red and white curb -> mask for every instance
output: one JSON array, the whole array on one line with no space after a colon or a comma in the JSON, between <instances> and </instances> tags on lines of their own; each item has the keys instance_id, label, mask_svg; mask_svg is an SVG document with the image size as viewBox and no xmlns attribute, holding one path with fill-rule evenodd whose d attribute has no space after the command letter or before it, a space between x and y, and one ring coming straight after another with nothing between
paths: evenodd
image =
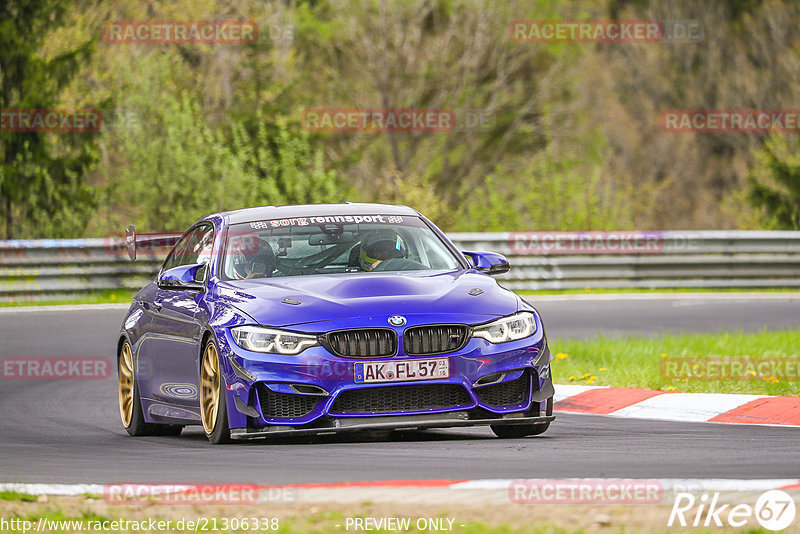
<instances>
[{"instance_id":1,"label":"red and white curb","mask_svg":"<svg viewBox=\"0 0 800 534\"><path fill-rule=\"evenodd\" d=\"M570 385L555 385L554 410L558 412L604 415L644 419L690 422L732 423L800 427L800 397L788 397L736 394L692 393L677 393L654 390L617 387Z\"/></svg>"}]
</instances>

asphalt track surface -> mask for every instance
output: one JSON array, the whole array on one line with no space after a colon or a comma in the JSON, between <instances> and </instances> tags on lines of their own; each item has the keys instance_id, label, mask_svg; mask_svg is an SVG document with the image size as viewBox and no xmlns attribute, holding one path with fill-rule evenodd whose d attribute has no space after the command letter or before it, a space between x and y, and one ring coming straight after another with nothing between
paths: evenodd
<instances>
[{"instance_id":1,"label":"asphalt track surface","mask_svg":"<svg viewBox=\"0 0 800 534\"><path fill-rule=\"evenodd\" d=\"M700 423L676 423L560 413L548 432L541 436L512 440L497 440L488 428L476 428L363 434L250 442L212 447L199 429L185 429L181 437L129 438L119 423L115 380L88 381L0 381L0 482L75 483L142 482L154 483L231 482L278 484L404 479L552 478L573 477L674 478L800 478L800 429ZM544 316L550 337L587 337L599 332L615 335L648 335L664 331L715 331L726 329L796 328L800 319L800 299L797 295L735 297L710 295L701 297L598 299L532 299ZM0 311L0 357L69 356L112 356L115 337L124 314L124 309L93 309Z\"/></svg>"}]
</instances>

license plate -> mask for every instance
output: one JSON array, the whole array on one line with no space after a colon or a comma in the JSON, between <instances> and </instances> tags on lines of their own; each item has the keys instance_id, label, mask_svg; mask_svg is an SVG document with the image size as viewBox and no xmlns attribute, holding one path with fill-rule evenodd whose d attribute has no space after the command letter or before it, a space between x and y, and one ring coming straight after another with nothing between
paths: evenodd
<instances>
[{"instance_id":1,"label":"license plate","mask_svg":"<svg viewBox=\"0 0 800 534\"><path fill-rule=\"evenodd\" d=\"M355 383L363 383L388 382L422 380L449 378L449 358L439 358L438 359L375 362L359 362L355 364Z\"/></svg>"}]
</instances>

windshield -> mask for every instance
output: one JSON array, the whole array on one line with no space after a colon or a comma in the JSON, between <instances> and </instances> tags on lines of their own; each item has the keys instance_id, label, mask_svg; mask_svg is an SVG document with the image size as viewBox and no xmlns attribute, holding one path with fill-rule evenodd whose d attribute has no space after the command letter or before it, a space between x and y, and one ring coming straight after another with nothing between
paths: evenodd
<instances>
[{"instance_id":1,"label":"windshield","mask_svg":"<svg viewBox=\"0 0 800 534\"><path fill-rule=\"evenodd\" d=\"M328 216L267 220L231 225L227 238L221 279L229 280L355 272L375 272L421 270L451 270L461 267L458 259L419 217L376 215L348 215L344 216Z\"/></svg>"}]
</instances>

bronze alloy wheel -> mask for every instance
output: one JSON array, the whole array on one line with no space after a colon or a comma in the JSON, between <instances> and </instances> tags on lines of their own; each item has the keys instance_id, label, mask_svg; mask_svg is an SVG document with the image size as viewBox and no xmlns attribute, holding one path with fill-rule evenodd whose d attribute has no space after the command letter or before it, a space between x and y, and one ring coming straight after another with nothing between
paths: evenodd
<instances>
[{"instance_id":1,"label":"bronze alloy wheel","mask_svg":"<svg viewBox=\"0 0 800 534\"><path fill-rule=\"evenodd\" d=\"M119 404L121 420L125 428L130 427L133 415L134 399L134 368L131 348L128 342L125 341L120 352L118 371L118 382Z\"/></svg>"},{"instance_id":2,"label":"bronze alloy wheel","mask_svg":"<svg viewBox=\"0 0 800 534\"><path fill-rule=\"evenodd\" d=\"M204 352L201 366L200 381L200 399L202 423L205 431L209 435L213 433L218 411L220 392L220 378L219 359L217 349L213 343L208 343Z\"/></svg>"}]
</instances>

